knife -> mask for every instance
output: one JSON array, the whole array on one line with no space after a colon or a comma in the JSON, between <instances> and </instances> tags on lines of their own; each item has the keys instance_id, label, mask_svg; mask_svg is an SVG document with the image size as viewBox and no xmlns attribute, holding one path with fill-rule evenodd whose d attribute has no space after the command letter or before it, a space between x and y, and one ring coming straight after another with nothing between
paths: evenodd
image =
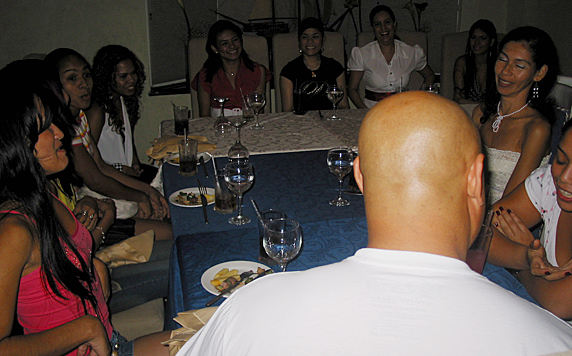
<instances>
[{"instance_id":1,"label":"knife","mask_svg":"<svg viewBox=\"0 0 572 356\"><path fill-rule=\"evenodd\" d=\"M203 156L200 156L199 159L199 164L203 167L205 175L205 178L209 178L208 173L207 166L206 168L205 162Z\"/></svg>"},{"instance_id":2,"label":"knife","mask_svg":"<svg viewBox=\"0 0 572 356\"><path fill-rule=\"evenodd\" d=\"M206 303L206 307L210 307L211 306L219 300L225 295L229 293L239 286L241 282L242 282L251 276L255 272L249 271L245 272L243 272L240 276L240 281L238 281L238 283L220 291L219 295L213 298L209 301Z\"/></svg>"},{"instance_id":3,"label":"knife","mask_svg":"<svg viewBox=\"0 0 572 356\"><path fill-rule=\"evenodd\" d=\"M197 181L199 188L200 196L203 212L205 223L206 224L208 224L209 223L207 211L207 200L205 196L202 192L204 190L205 190L200 182L198 178L197 177Z\"/></svg>"}]
</instances>

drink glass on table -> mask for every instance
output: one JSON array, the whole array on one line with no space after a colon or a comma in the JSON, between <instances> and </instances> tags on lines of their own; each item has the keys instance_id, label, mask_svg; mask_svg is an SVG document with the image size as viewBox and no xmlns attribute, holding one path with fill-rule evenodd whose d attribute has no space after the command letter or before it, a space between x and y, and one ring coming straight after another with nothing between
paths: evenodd
<instances>
[{"instance_id":1,"label":"drink glass on table","mask_svg":"<svg viewBox=\"0 0 572 356\"><path fill-rule=\"evenodd\" d=\"M269 209L264 211L260 212L260 218L258 222L259 238L259 261L267 265L271 265L276 264L276 261L269 257L265 250L263 242L264 234L264 227L266 223L274 219L287 218L286 213L282 211L271 209Z\"/></svg>"},{"instance_id":2,"label":"drink glass on table","mask_svg":"<svg viewBox=\"0 0 572 356\"><path fill-rule=\"evenodd\" d=\"M174 118L175 129L174 130L176 135L183 135L186 128L188 131L189 108L186 106L173 106Z\"/></svg>"},{"instance_id":3,"label":"drink glass on table","mask_svg":"<svg viewBox=\"0 0 572 356\"><path fill-rule=\"evenodd\" d=\"M302 244L302 229L297 221L290 219L280 218L271 220L264 224L264 234L263 243L266 253L279 264L283 272L285 272L288 262L295 258L300 251Z\"/></svg>"},{"instance_id":4,"label":"drink glass on table","mask_svg":"<svg viewBox=\"0 0 572 356\"><path fill-rule=\"evenodd\" d=\"M346 199L342 198L342 189L344 177L352 170L354 157L352 150L347 147L337 147L339 148L329 149L327 157L327 163L330 170L339 180L339 190L338 197L335 199L330 201L329 204L333 206L346 206L351 203Z\"/></svg>"},{"instance_id":5,"label":"drink glass on table","mask_svg":"<svg viewBox=\"0 0 572 356\"><path fill-rule=\"evenodd\" d=\"M197 155L198 141L191 139L184 140L179 140L179 174L183 176L194 176L197 172Z\"/></svg>"},{"instance_id":6,"label":"drink glass on table","mask_svg":"<svg viewBox=\"0 0 572 356\"><path fill-rule=\"evenodd\" d=\"M238 212L237 216L229 219L229 223L236 225L241 225L249 223L250 219L242 214L242 201L244 193L252 186L254 179L254 170L252 164L248 162L241 161L237 162L231 162L226 165L224 175L225 181L229 189L237 194L237 202Z\"/></svg>"},{"instance_id":7,"label":"drink glass on table","mask_svg":"<svg viewBox=\"0 0 572 356\"><path fill-rule=\"evenodd\" d=\"M259 113L265 105L266 101L264 93L259 92L255 91L255 92L250 93L248 97L248 102L254 111L256 117L256 121L254 125L250 126L251 129L262 129L265 127L259 124Z\"/></svg>"},{"instance_id":8,"label":"drink glass on table","mask_svg":"<svg viewBox=\"0 0 572 356\"><path fill-rule=\"evenodd\" d=\"M337 106L339 102L343 99L344 93L343 89L335 84L331 84L333 85L329 85L327 93L327 98L332 102L333 106L333 110L334 112L332 116L327 119L331 120L338 120L342 119L338 117L336 115Z\"/></svg>"},{"instance_id":9,"label":"drink glass on table","mask_svg":"<svg viewBox=\"0 0 572 356\"><path fill-rule=\"evenodd\" d=\"M437 94L439 93L439 88L437 83L425 83L427 84L423 84L423 88L421 88L425 91Z\"/></svg>"},{"instance_id":10,"label":"drink glass on table","mask_svg":"<svg viewBox=\"0 0 572 356\"><path fill-rule=\"evenodd\" d=\"M231 213L235 211L237 207L236 206L237 198L235 194L229 190L226 184L224 177L224 169L218 169L215 175L215 199L214 210L219 213L223 214L227 214Z\"/></svg>"},{"instance_id":11,"label":"drink glass on table","mask_svg":"<svg viewBox=\"0 0 572 356\"><path fill-rule=\"evenodd\" d=\"M467 253L466 261L470 268L476 272L482 274L485 264L489 249L493 234L493 231L489 224L483 224L480 231L475 240L469 249Z\"/></svg>"},{"instance_id":12,"label":"drink glass on table","mask_svg":"<svg viewBox=\"0 0 572 356\"><path fill-rule=\"evenodd\" d=\"M231 162L242 160L248 160L249 156L249 152L247 148L241 143L240 132L242 126L248 122L248 119L244 116L234 116L229 118L229 122L236 127L237 135L237 139L235 143L231 147L228 152L228 158Z\"/></svg>"}]
</instances>

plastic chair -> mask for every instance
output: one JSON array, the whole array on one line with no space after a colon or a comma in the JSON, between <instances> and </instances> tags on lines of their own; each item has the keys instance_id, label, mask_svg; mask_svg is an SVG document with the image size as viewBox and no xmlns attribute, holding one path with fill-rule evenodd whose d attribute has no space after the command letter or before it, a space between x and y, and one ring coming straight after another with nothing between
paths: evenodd
<instances>
[{"instance_id":1,"label":"plastic chair","mask_svg":"<svg viewBox=\"0 0 572 356\"><path fill-rule=\"evenodd\" d=\"M257 36L243 35L243 47L247 52L252 60L263 65L269 70L269 65L268 44L266 38L261 36ZM207 54L205 48L207 37L202 37L200 38L192 38L189 42L188 54L189 62L188 61L190 79L192 80L202 67L207 58ZM192 89L191 90L191 101L193 117L199 117L198 92ZM270 98L270 86L267 82L266 89L266 106L267 110L271 107Z\"/></svg>"},{"instance_id":2,"label":"plastic chair","mask_svg":"<svg viewBox=\"0 0 572 356\"><path fill-rule=\"evenodd\" d=\"M284 34L277 34L272 37L273 57L274 80L276 107L277 112L283 111L281 104L280 77L280 72L285 65L300 55L298 42L297 33L288 33ZM342 34L337 32L326 32L323 50L323 54L328 57L335 59L345 67L345 58L344 39Z\"/></svg>"}]
</instances>

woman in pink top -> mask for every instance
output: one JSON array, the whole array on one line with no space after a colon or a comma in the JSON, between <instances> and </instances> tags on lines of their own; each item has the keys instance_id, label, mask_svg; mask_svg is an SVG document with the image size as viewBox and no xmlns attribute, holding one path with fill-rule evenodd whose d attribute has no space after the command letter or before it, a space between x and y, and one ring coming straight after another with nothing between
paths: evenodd
<instances>
[{"instance_id":1,"label":"woman in pink top","mask_svg":"<svg viewBox=\"0 0 572 356\"><path fill-rule=\"evenodd\" d=\"M116 343L118 337L111 324L100 278L92 261L93 239L89 232L62 203L49 192L47 176L61 172L68 166L68 157L65 148L70 143L58 126L69 113L62 101L63 96L57 83L41 79L41 61L17 61L0 71L0 100L4 113L0 121L0 355L109 355L111 351L110 341ZM135 341L135 355L168 355L168 350L158 342L166 339L161 333ZM11 336L15 315L25 331L23 336ZM126 355L132 343L122 342L118 355Z\"/></svg>"}]
</instances>

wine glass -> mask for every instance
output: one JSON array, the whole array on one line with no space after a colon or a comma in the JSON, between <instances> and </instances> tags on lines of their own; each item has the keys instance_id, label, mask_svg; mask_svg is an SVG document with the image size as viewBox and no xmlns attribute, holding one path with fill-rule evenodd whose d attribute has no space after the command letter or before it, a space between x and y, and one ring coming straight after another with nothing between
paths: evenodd
<instances>
[{"instance_id":1,"label":"wine glass","mask_svg":"<svg viewBox=\"0 0 572 356\"><path fill-rule=\"evenodd\" d=\"M241 127L249 121L249 118L243 115L244 116L236 116L229 118L231 124L235 126L237 133L237 139L233 146L232 145L228 152L228 157L229 161L247 160L249 157L249 152L247 148L241 143L241 136L240 138Z\"/></svg>"},{"instance_id":2,"label":"wine glass","mask_svg":"<svg viewBox=\"0 0 572 356\"><path fill-rule=\"evenodd\" d=\"M230 132L232 128L230 121L226 118L224 112L224 108L225 102L230 99L223 97L217 97L212 100L214 100L220 103L220 112L218 117L213 125L216 136L223 136L221 137L227 136Z\"/></svg>"},{"instance_id":3,"label":"wine glass","mask_svg":"<svg viewBox=\"0 0 572 356\"><path fill-rule=\"evenodd\" d=\"M332 102L333 106L333 111L334 111L333 115L329 118L327 119L332 120L340 120L340 118L336 116L336 113L337 105L342 99L344 95L344 93L343 89L335 84L331 84L333 85L329 85L327 93L327 98Z\"/></svg>"},{"instance_id":4,"label":"wine glass","mask_svg":"<svg viewBox=\"0 0 572 356\"><path fill-rule=\"evenodd\" d=\"M256 123L253 125L249 127L252 129L261 129L265 127L259 124L259 113L265 105L266 101L264 93L259 92L255 91L255 92L250 93L248 98L248 102L254 111L254 112L256 116Z\"/></svg>"},{"instance_id":5,"label":"wine glass","mask_svg":"<svg viewBox=\"0 0 572 356\"><path fill-rule=\"evenodd\" d=\"M231 162L226 165L224 175L225 181L229 189L237 194L237 200L238 212L237 216L229 219L229 223L236 225L243 225L249 223L251 219L242 215L242 206L243 194L251 187L254 180L254 171L251 163L244 161L240 161L236 162Z\"/></svg>"},{"instance_id":6,"label":"wine glass","mask_svg":"<svg viewBox=\"0 0 572 356\"><path fill-rule=\"evenodd\" d=\"M434 83L426 83L428 84L423 84L423 90L428 92L437 94L439 93L439 89L438 84Z\"/></svg>"},{"instance_id":7,"label":"wine glass","mask_svg":"<svg viewBox=\"0 0 572 356\"><path fill-rule=\"evenodd\" d=\"M298 222L294 220L282 218L267 221L264 225L264 230L263 245L268 256L278 262L283 272L285 272L288 262L297 256L302 246L302 230Z\"/></svg>"},{"instance_id":8,"label":"wine glass","mask_svg":"<svg viewBox=\"0 0 572 356\"><path fill-rule=\"evenodd\" d=\"M347 147L338 147L340 148L329 149L327 157L327 163L330 170L339 180L339 193L337 198L329 202L330 205L335 206L346 206L351 203L346 199L342 198L342 189L344 177L352 170L354 155L351 149Z\"/></svg>"}]
</instances>

